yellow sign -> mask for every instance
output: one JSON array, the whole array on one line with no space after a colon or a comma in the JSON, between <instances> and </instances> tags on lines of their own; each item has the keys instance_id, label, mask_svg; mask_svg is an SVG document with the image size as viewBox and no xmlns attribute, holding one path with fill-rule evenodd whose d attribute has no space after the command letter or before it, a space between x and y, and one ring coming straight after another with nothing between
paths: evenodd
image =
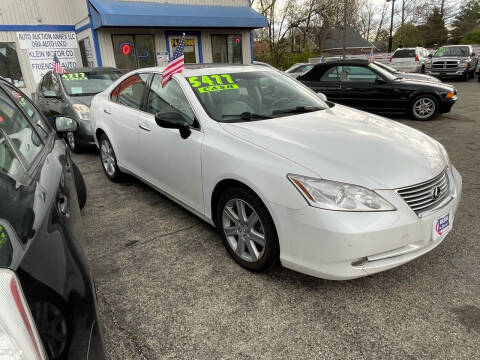
<instances>
[{"instance_id":1,"label":"yellow sign","mask_svg":"<svg viewBox=\"0 0 480 360\"><path fill-rule=\"evenodd\" d=\"M234 82L229 74L214 74L212 75L204 75L200 77L195 76L193 77L189 77L188 80L192 87L200 93L218 91L239 89L239 86L236 84ZM208 86L201 86L206 85Z\"/></svg>"},{"instance_id":2,"label":"yellow sign","mask_svg":"<svg viewBox=\"0 0 480 360\"><path fill-rule=\"evenodd\" d=\"M78 73L72 73L62 74L62 76L61 76L63 80L88 80L87 76L82 72Z\"/></svg>"},{"instance_id":3,"label":"yellow sign","mask_svg":"<svg viewBox=\"0 0 480 360\"><path fill-rule=\"evenodd\" d=\"M193 38L186 38L185 41L185 46L195 46L195 39ZM177 47L180 42L181 39L175 38L171 38L173 39L170 39L172 47Z\"/></svg>"}]
</instances>

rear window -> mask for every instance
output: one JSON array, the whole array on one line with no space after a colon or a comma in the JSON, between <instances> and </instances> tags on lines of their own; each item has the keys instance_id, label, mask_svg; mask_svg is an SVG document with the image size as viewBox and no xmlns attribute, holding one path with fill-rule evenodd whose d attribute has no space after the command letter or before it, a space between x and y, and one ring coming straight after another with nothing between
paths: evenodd
<instances>
[{"instance_id":1,"label":"rear window","mask_svg":"<svg viewBox=\"0 0 480 360\"><path fill-rule=\"evenodd\" d=\"M415 50L413 49L407 50L409 49L404 49L395 51L392 57L395 58L414 58L415 56Z\"/></svg>"}]
</instances>

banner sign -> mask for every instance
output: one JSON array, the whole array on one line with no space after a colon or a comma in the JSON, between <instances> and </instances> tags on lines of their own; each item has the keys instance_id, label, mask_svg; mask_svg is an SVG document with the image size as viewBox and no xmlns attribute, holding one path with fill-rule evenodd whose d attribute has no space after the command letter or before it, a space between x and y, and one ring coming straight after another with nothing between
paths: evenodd
<instances>
[{"instance_id":1,"label":"banner sign","mask_svg":"<svg viewBox=\"0 0 480 360\"><path fill-rule=\"evenodd\" d=\"M17 36L19 43L21 49L26 49L28 54L35 83L39 83L43 76L50 70L55 53L65 69L73 68L77 67L77 61L74 49L78 47L75 32L17 32Z\"/></svg>"}]
</instances>

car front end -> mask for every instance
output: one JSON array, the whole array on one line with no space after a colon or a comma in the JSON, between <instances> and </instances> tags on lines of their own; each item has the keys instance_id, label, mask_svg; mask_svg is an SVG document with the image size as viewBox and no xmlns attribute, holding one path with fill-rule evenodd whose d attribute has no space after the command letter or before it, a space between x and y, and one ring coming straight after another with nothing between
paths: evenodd
<instances>
[{"instance_id":1,"label":"car front end","mask_svg":"<svg viewBox=\"0 0 480 360\"><path fill-rule=\"evenodd\" d=\"M449 58L433 58L430 63L427 64L426 73L429 75L434 76L440 78L454 78L463 77L467 75L471 71L470 66L470 62L471 62L469 58L461 59Z\"/></svg>"}]
</instances>

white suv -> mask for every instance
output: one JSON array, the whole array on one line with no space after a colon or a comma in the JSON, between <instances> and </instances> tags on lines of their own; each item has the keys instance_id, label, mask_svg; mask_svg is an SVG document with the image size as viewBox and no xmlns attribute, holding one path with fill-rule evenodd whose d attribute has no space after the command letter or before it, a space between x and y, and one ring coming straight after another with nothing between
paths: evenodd
<instances>
[{"instance_id":1,"label":"white suv","mask_svg":"<svg viewBox=\"0 0 480 360\"><path fill-rule=\"evenodd\" d=\"M417 72L424 73L426 65L429 59L429 54L428 50L422 47L418 47L414 48L400 48L396 49L390 59L391 66L399 71L406 72Z\"/></svg>"}]
</instances>

